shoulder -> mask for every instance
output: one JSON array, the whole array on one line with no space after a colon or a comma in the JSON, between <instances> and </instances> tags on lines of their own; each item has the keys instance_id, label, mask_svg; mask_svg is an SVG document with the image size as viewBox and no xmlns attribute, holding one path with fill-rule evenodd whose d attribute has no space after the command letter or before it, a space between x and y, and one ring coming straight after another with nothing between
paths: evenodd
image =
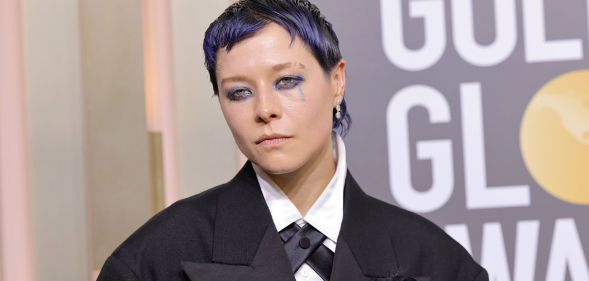
<instances>
[{"instance_id":1,"label":"shoulder","mask_svg":"<svg viewBox=\"0 0 589 281\"><path fill-rule=\"evenodd\" d=\"M448 235L436 224L424 217L420 215L394 205L385 202L366 194L366 203L370 205L374 215L379 217L380 221L384 222L384 226L391 235L394 240L410 239L414 241L418 241L422 244L435 244L439 245L441 243L450 247L462 248L457 242Z\"/></svg>"},{"instance_id":2,"label":"shoulder","mask_svg":"<svg viewBox=\"0 0 589 281\"><path fill-rule=\"evenodd\" d=\"M155 215L131 235L114 251L105 264L105 269L108 270L109 264L118 264L120 268L126 268L142 280L142 278L158 276L165 279L170 274L181 271L180 266L181 261L186 260L207 262L211 260L212 250L212 244L218 200L232 186L229 184L223 184L193 196L178 201Z\"/></svg>"},{"instance_id":3,"label":"shoulder","mask_svg":"<svg viewBox=\"0 0 589 281\"><path fill-rule=\"evenodd\" d=\"M457 280L485 280L486 272L472 257L467 250L437 225L423 216L366 195L370 203L382 218L393 246L402 271L411 272L417 276L424 274L432 276L451 276ZM446 278L437 278L441 280L446 280Z\"/></svg>"},{"instance_id":4,"label":"shoulder","mask_svg":"<svg viewBox=\"0 0 589 281\"><path fill-rule=\"evenodd\" d=\"M201 232L210 226L213 226L216 213L217 202L220 196L229 188L228 184L223 184L210 189L198 194L178 201L156 214L130 236L127 240L142 239L154 239L177 236L188 231L197 231Z\"/></svg>"},{"instance_id":5,"label":"shoulder","mask_svg":"<svg viewBox=\"0 0 589 281\"><path fill-rule=\"evenodd\" d=\"M433 240L439 240L446 244L450 244L454 246L459 246L457 242L447 235L442 229L432 222L420 215L373 197L365 193L349 172L346 178L346 187L344 204L348 212L352 212L355 214L350 214L352 218L352 222L364 224L372 231L380 230L381 231L385 230L395 239L401 239L410 238L424 243L428 243ZM365 221L366 215L372 218L370 222Z\"/></svg>"},{"instance_id":6,"label":"shoulder","mask_svg":"<svg viewBox=\"0 0 589 281\"><path fill-rule=\"evenodd\" d=\"M391 204L387 203L375 198L370 197L374 205L378 206L383 215L387 217L389 221L388 226L391 231L398 234L401 236L410 236L414 239L418 239L431 240L432 238L446 240L446 242L452 243L456 242L450 237L437 225L423 216Z\"/></svg>"}]
</instances>

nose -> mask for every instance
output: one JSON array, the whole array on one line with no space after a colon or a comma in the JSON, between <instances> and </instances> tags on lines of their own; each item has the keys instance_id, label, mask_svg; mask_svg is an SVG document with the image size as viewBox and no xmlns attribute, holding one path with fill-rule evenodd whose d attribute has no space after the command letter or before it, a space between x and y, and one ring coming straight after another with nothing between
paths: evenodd
<instances>
[{"instance_id":1,"label":"nose","mask_svg":"<svg viewBox=\"0 0 589 281\"><path fill-rule=\"evenodd\" d=\"M256 121L262 123L268 123L274 120L282 118L282 106L279 98L275 92L271 90L266 90L268 91L259 92L257 96L256 103Z\"/></svg>"}]
</instances>

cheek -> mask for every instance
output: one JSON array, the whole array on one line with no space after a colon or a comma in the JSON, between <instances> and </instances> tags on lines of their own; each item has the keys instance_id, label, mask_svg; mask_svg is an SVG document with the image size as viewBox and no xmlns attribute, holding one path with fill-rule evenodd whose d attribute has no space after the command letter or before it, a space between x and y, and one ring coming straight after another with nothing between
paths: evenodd
<instances>
[{"instance_id":1,"label":"cheek","mask_svg":"<svg viewBox=\"0 0 589 281\"><path fill-rule=\"evenodd\" d=\"M225 120L237 144L240 145L240 143L244 142L246 134L247 127L244 121L245 120L243 112L243 109L238 106L234 105L222 104L221 107Z\"/></svg>"},{"instance_id":2,"label":"cheek","mask_svg":"<svg viewBox=\"0 0 589 281\"><path fill-rule=\"evenodd\" d=\"M326 129L330 131L332 122L331 117L332 113L331 102L329 91L326 87L322 87L311 93L305 92L305 100L300 101L301 106L299 107L300 113L298 113L299 117L304 119L308 129L324 130Z\"/></svg>"}]
</instances>

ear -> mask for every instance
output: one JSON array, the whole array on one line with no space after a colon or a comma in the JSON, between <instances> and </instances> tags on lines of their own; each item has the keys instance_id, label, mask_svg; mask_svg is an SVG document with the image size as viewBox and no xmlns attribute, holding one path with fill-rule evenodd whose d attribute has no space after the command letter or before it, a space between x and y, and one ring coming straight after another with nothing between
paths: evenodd
<instances>
[{"instance_id":1,"label":"ear","mask_svg":"<svg viewBox=\"0 0 589 281\"><path fill-rule=\"evenodd\" d=\"M346 81L346 63L342 58L333 68L330 75L330 80L331 80L334 97L333 102L334 107L339 103L343 101L345 89Z\"/></svg>"}]
</instances>

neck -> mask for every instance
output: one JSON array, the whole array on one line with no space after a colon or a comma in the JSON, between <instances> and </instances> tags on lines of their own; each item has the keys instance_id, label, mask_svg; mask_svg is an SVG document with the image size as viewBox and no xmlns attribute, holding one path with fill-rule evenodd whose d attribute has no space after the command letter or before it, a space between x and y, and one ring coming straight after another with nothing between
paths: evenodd
<instances>
[{"instance_id":1,"label":"neck","mask_svg":"<svg viewBox=\"0 0 589 281\"><path fill-rule=\"evenodd\" d=\"M314 160L307 163L302 167L295 171L287 174L273 175L269 175L272 179L298 209L302 216L304 216L321 194L335 173L336 165L332 155L332 144L333 140L330 138L329 142Z\"/></svg>"}]
</instances>

